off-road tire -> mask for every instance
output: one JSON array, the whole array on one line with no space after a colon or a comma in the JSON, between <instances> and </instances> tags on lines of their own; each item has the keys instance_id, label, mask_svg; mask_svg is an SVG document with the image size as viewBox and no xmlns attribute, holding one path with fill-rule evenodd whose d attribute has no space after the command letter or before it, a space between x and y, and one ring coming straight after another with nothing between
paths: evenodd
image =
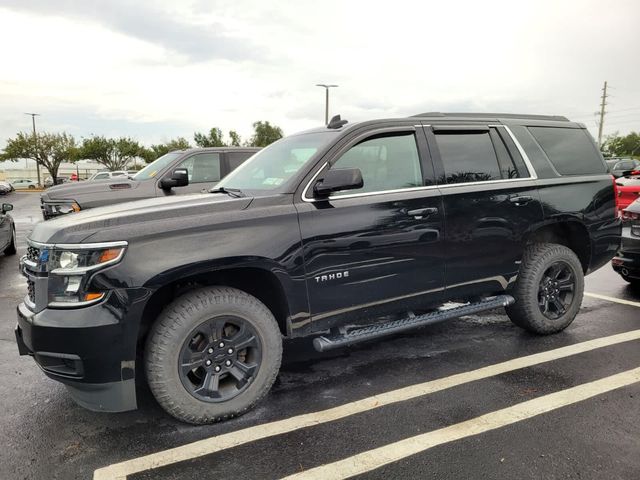
<instances>
[{"instance_id":1,"label":"off-road tire","mask_svg":"<svg viewBox=\"0 0 640 480\"><path fill-rule=\"evenodd\" d=\"M640 279L634 278L624 275L621 274L621 277L633 287L640 287Z\"/></svg>"},{"instance_id":2,"label":"off-road tire","mask_svg":"<svg viewBox=\"0 0 640 480\"><path fill-rule=\"evenodd\" d=\"M165 308L152 327L146 342L145 353L145 367L148 384L154 396L163 409L179 420L194 424L212 423L241 415L249 410L268 393L278 374L282 355L282 337L277 323L271 311L256 298L240 290L227 287L207 287L188 292L178 298ZM256 331L262 346L261 362L255 375L248 387L235 397L223 402L211 403L195 398L183 385L178 367L180 351L191 331L209 319L230 315L244 319Z\"/></svg>"},{"instance_id":3,"label":"off-road tire","mask_svg":"<svg viewBox=\"0 0 640 480\"><path fill-rule=\"evenodd\" d=\"M12 234L11 243L5 248L4 253L6 255L14 255L17 253L16 244L16 239L15 226L12 232Z\"/></svg>"},{"instance_id":4,"label":"off-road tire","mask_svg":"<svg viewBox=\"0 0 640 480\"><path fill-rule=\"evenodd\" d=\"M517 282L511 292L517 302L505 308L508 316L514 324L530 332L545 335L560 332L571 324L579 311L582 301L584 289L584 275L581 263L573 251L566 246L550 243L536 243L529 246L525 249ZM570 267L575 277L573 297L565 313L556 319L547 318L542 312L538 300L539 286L545 272L554 262L562 262Z\"/></svg>"}]
</instances>

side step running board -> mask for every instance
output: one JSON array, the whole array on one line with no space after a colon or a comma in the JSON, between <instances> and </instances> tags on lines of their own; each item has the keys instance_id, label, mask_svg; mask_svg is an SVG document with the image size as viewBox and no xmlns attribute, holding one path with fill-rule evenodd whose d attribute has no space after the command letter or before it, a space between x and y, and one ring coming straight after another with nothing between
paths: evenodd
<instances>
[{"instance_id":1,"label":"side step running board","mask_svg":"<svg viewBox=\"0 0 640 480\"><path fill-rule=\"evenodd\" d=\"M407 331L415 328L433 324L467 315L478 313L483 311L506 306L514 303L515 299L509 295L498 295L481 301L460 306L431 312L425 314L365 327L355 328L346 333L316 337L313 341L314 348L318 351L322 352L349 345Z\"/></svg>"}]
</instances>

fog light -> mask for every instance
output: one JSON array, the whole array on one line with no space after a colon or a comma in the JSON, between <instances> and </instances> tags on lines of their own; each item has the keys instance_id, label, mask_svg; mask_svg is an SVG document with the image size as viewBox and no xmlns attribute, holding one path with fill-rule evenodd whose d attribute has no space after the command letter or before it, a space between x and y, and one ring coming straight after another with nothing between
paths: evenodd
<instances>
[{"instance_id":1,"label":"fog light","mask_svg":"<svg viewBox=\"0 0 640 480\"><path fill-rule=\"evenodd\" d=\"M70 276L67 281L67 285L65 289L66 294L67 293L77 293L80 287L82 280L83 276Z\"/></svg>"}]
</instances>

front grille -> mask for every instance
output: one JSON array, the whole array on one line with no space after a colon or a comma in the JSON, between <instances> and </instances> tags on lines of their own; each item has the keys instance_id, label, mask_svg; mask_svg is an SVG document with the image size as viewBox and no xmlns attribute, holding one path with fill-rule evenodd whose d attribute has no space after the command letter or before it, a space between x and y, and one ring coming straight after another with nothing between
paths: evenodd
<instances>
[{"instance_id":1,"label":"front grille","mask_svg":"<svg viewBox=\"0 0 640 480\"><path fill-rule=\"evenodd\" d=\"M27 279L28 292L28 296L29 300L32 304L35 304L35 285L33 281L29 279Z\"/></svg>"},{"instance_id":2,"label":"front grille","mask_svg":"<svg viewBox=\"0 0 640 480\"><path fill-rule=\"evenodd\" d=\"M41 250L36 247L32 246L28 246L27 251L27 259L32 262L37 263L39 260L40 255L40 251Z\"/></svg>"}]
</instances>

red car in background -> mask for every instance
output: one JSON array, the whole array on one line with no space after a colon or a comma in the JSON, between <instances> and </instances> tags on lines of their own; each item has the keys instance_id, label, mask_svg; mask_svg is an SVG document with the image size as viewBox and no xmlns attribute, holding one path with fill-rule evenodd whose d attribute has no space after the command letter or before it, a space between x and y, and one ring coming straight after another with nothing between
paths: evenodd
<instances>
[{"instance_id":1,"label":"red car in background","mask_svg":"<svg viewBox=\"0 0 640 480\"><path fill-rule=\"evenodd\" d=\"M621 212L632 203L640 197L640 175L636 175L632 176L619 178L615 179L617 195L617 206L618 212Z\"/></svg>"}]
</instances>

